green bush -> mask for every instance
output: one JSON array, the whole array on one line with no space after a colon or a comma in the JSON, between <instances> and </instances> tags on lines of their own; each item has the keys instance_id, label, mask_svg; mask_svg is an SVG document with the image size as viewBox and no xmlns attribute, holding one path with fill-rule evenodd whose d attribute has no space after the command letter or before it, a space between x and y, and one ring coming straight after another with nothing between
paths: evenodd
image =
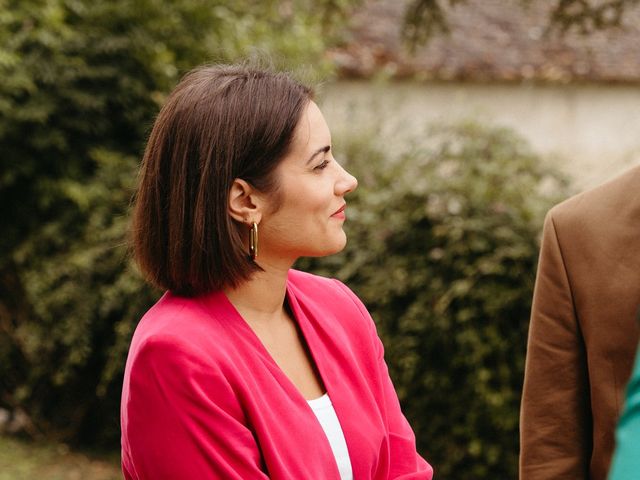
<instances>
[{"instance_id":1,"label":"green bush","mask_svg":"<svg viewBox=\"0 0 640 480\"><path fill-rule=\"evenodd\" d=\"M128 265L124 246L127 208L145 135L161 100L185 69L210 58L229 60L248 52L253 44L284 56L293 64L319 59L327 41L317 26L324 7L349 5L350 1L294 2L295 12L280 12L279 2L222 2L214 8L200 0L115 0L107 3L84 0L0 0L0 71L4 76L0 88L0 211L4 224L0 244L0 407L25 410L32 421L30 432L56 433L68 441L117 445L119 393L126 351L134 325L159 292L151 291ZM516 477L517 417L529 307L543 213L559 198L567 195L565 185L509 132L466 125L425 132L426 141L388 147L377 131L361 135L343 132L347 140L335 143L360 181L360 188L350 197L347 250L342 255L300 262L300 266L342 278L361 296L376 319L387 349L387 360L405 410L416 431L419 448L434 465L440 478L512 478Z\"/></svg>"},{"instance_id":2,"label":"green bush","mask_svg":"<svg viewBox=\"0 0 640 480\"><path fill-rule=\"evenodd\" d=\"M348 138L335 146L345 157L344 164L360 179L360 187L348 198L347 221L348 246L343 254L326 258L300 261L300 267L340 278L358 293L371 312L386 347L386 359L405 412L415 430L419 449L434 466L438 479L483 478L517 478L518 418L529 313L539 245L539 234L546 209L567 194L566 183L527 149L524 143L508 131L466 124L427 130L422 141L386 148L376 132Z\"/></svg>"},{"instance_id":3,"label":"green bush","mask_svg":"<svg viewBox=\"0 0 640 480\"><path fill-rule=\"evenodd\" d=\"M102 441L117 446L119 434L118 411L122 372L129 340L138 318L158 294L145 287L137 274L127 267L125 240L127 212L146 135L163 99L185 71L203 62L235 60L258 50L261 57L273 56L274 63L290 67L312 63L320 73L329 69L323 56L340 24L339 13L353 3L349 0L296 0L292 2L238 0L213 2L202 0L0 0L0 153L0 216L3 228L0 237L0 408L25 411L33 424L25 426L34 436L44 432L86 444Z\"/></svg>"}]
</instances>

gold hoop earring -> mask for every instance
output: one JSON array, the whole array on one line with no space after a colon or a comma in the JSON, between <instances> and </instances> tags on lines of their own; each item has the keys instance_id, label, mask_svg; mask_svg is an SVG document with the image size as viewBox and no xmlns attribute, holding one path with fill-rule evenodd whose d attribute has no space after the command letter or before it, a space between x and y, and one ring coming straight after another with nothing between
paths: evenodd
<instances>
[{"instance_id":1,"label":"gold hoop earring","mask_svg":"<svg viewBox=\"0 0 640 480\"><path fill-rule=\"evenodd\" d=\"M252 222L252 225L250 231L249 255L252 260L255 260L258 254L258 225L256 222Z\"/></svg>"}]
</instances>

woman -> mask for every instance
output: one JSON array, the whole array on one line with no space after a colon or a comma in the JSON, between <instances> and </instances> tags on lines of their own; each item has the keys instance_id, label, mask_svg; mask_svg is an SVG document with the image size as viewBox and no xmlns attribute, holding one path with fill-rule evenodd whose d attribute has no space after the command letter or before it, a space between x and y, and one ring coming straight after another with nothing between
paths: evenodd
<instances>
[{"instance_id":1,"label":"woman","mask_svg":"<svg viewBox=\"0 0 640 480\"><path fill-rule=\"evenodd\" d=\"M414 434L402 414L383 359L383 349L370 316L358 298L342 283L290 269L298 257L330 255L344 249L345 195L354 190L358 182L333 159L329 129L308 88L283 75L240 66L216 66L197 69L186 76L168 98L155 123L143 159L133 217L133 242L135 257L150 282L168 291L144 316L134 334L126 366L121 409L123 470L126 479L389 479L393 478L432 479L432 468L416 452Z\"/></svg>"}]
</instances>

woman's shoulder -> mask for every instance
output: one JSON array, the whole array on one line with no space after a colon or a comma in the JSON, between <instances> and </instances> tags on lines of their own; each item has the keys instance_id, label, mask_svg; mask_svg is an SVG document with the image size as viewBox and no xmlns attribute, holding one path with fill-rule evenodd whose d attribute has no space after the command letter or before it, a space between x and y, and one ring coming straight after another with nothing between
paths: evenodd
<instances>
[{"instance_id":1,"label":"woman's shoulder","mask_svg":"<svg viewBox=\"0 0 640 480\"><path fill-rule=\"evenodd\" d=\"M290 269L289 276L289 286L295 295L297 301L309 307L316 307L326 313L333 313L335 317L342 320L347 319L353 320L350 323L362 325L361 319L369 327L372 322L370 315L363 303L353 291L341 281L334 278L330 278Z\"/></svg>"},{"instance_id":2,"label":"woman's shoulder","mask_svg":"<svg viewBox=\"0 0 640 480\"><path fill-rule=\"evenodd\" d=\"M226 329L220 327L224 320L224 311L216 311L203 302L202 298L181 297L167 292L147 311L138 324L134 333L131 346L131 351L136 352L142 349L167 349L184 354L206 352L208 357L220 350L224 357L226 346L229 342L225 333Z\"/></svg>"},{"instance_id":3,"label":"woman's shoulder","mask_svg":"<svg viewBox=\"0 0 640 480\"><path fill-rule=\"evenodd\" d=\"M349 303L360 302L355 293L339 280L309 273L297 270L291 269L288 276L288 285L301 293L307 294L311 298L321 302L328 301L338 301L342 300Z\"/></svg>"},{"instance_id":4,"label":"woman's shoulder","mask_svg":"<svg viewBox=\"0 0 640 480\"><path fill-rule=\"evenodd\" d=\"M365 306L355 293L339 280L291 270L289 280L289 289L293 296L293 304L299 312L304 312L305 317L314 324L316 328L325 332L323 337L331 340L332 348L343 348L360 359L357 362L362 369L366 365L376 364L377 359L381 356L382 349L375 324Z\"/></svg>"},{"instance_id":5,"label":"woman's shoulder","mask_svg":"<svg viewBox=\"0 0 640 480\"><path fill-rule=\"evenodd\" d=\"M182 336L192 330L201 328L206 321L207 313L201 306L198 298L183 297L167 292L142 316L135 333L149 335L162 334L170 336L175 334Z\"/></svg>"}]
</instances>

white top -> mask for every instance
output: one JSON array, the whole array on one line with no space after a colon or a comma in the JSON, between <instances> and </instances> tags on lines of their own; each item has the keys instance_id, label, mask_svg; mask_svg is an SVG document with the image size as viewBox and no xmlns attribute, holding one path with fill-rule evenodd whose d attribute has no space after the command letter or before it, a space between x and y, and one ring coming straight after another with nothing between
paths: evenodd
<instances>
[{"instance_id":1,"label":"white top","mask_svg":"<svg viewBox=\"0 0 640 480\"><path fill-rule=\"evenodd\" d=\"M340 475L341 480L353 480L353 474L349 455L343 431L337 417L331 401L327 393L316 399L308 400L309 405L315 414L327 437L336 461Z\"/></svg>"}]
</instances>

